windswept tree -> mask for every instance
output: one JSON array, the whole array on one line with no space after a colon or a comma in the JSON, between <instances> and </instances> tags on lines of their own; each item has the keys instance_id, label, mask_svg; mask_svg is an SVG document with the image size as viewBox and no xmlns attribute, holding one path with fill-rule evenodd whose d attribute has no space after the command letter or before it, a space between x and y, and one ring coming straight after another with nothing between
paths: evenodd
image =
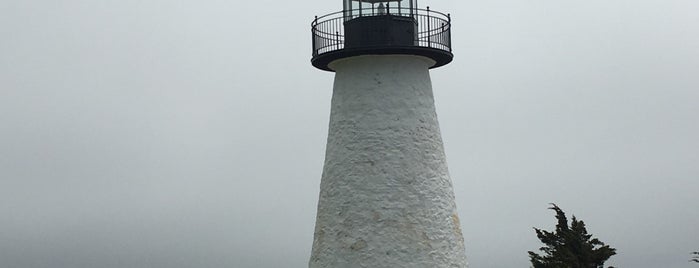
<instances>
[{"instance_id":1,"label":"windswept tree","mask_svg":"<svg viewBox=\"0 0 699 268\"><path fill-rule=\"evenodd\" d=\"M603 268L605 262L612 256L616 254L616 249L610 247L588 233L584 222L573 216L570 226L565 214L555 203L549 209L556 211L557 226L554 232L550 232L536 228L534 228L539 239L545 246L538 249L544 253L542 255L529 251L530 260L534 268Z\"/></svg>"}]
</instances>

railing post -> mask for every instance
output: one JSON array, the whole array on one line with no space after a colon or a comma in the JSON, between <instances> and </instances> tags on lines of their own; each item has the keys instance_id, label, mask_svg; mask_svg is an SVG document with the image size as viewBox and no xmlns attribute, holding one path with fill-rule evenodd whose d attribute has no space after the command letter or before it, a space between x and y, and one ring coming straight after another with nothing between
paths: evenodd
<instances>
[{"instance_id":1,"label":"railing post","mask_svg":"<svg viewBox=\"0 0 699 268\"><path fill-rule=\"evenodd\" d=\"M340 32L336 31L336 47L338 51L340 48L340 42L339 33Z\"/></svg>"},{"instance_id":2,"label":"railing post","mask_svg":"<svg viewBox=\"0 0 699 268\"><path fill-rule=\"evenodd\" d=\"M312 55L315 56L317 55L316 36L316 30L318 18L316 15L313 23L312 26Z\"/></svg>"},{"instance_id":3,"label":"railing post","mask_svg":"<svg viewBox=\"0 0 699 268\"><path fill-rule=\"evenodd\" d=\"M439 34L439 38L440 46L446 46L444 36L446 34L445 31L445 24L443 21L441 24L441 30Z\"/></svg>"},{"instance_id":4,"label":"railing post","mask_svg":"<svg viewBox=\"0 0 699 268\"><path fill-rule=\"evenodd\" d=\"M449 28L448 39L448 44L449 52L452 52L452 48L451 31L451 18L449 12L447 15Z\"/></svg>"},{"instance_id":5,"label":"railing post","mask_svg":"<svg viewBox=\"0 0 699 268\"><path fill-rule=\"evenodd\" d=\"M428 47L431 47L431 28L430 23L431 19L430 12L430 8L431 7L427 6L427 39Z\"/></svg>"}]
</instances>

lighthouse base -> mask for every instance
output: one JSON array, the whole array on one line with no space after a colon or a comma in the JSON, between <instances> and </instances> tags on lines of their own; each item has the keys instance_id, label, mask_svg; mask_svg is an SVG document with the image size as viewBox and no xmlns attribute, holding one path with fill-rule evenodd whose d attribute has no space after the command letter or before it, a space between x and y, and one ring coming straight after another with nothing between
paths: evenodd
<instances>
[{"instance_id":1,"label":"lighthouse base","mask_svg":"<svg viewBox=\"0 0 699 268\"><path fill-rule=\"evenodd\" d=\"M336 72L332 102L328 141L322 178L313 246L309 267L347 268L374 267L466 267L464 245L437 119L428 68L435 63L427 57L404 55L369 55L340 59L330 65Z\"/></svg>"}]
</instances>

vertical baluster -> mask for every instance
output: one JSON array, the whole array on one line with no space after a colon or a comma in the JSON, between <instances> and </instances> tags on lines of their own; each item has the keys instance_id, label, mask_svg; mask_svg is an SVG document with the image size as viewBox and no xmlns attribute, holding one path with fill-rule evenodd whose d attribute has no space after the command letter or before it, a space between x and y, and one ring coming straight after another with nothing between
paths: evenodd
<instances>
[{"instance_id":1,"label":"vertical baluster","mask_svg":"<svg viewBox=\"0 0 699 268\"><path fill-rule=\"evenodd\" d=\"M339 30L337 25L333 20L333 29L335 33L335 47L337 51L339 48Z\"/></svg>"},{"instance_id":2,"label":"vertical baluster","mask_svg":"<svg viewBox=\"0 0 699 268\"><path fill-rule=\"evenodd\" d=\"M428 29L427 25L429 24L427 15L424 15L423 18L423 32L422 30L423 38L423 46L427 46L427 40L426 38L428 33Z\"/></svg>"},{"instance_id":3,"label":"vertical baluster","mask_svg":"<svg viewBox=\"0 0 699 268\"><path fill-rule=\"evenodd\" d=\"M315 56L316 54L316 32L315 30L317 26L317 16L315 16L315 18L312 24L312 30L311 28L312 36L312 55Z\"/></svg>"},{"instance_id":4,"label":"vertical baluster","mask_svg":"<svg viewBox=\"0 0 699 268\"><path fill-rule=\"evenodd\" d=\"M421 27L421 37L423 45L421 46L425 46L427 45L426 41L427 41L425 38L425 34L427 26L426 27L427 23L426 16L424 13L421 17L422 24Z\"/></svg>"},{"instance_id":5,"label":"vertical baluster","mask_svg":"<svg viewBox=\"0 0 699 268\"><path fill-rule=\"evenodd\" d=\"M327 53L327 47L330 43L332 39L331 36L331 26L328 21L325 21L324 24L324 28L325 44L324 49Z\"/></svg>"},{"instance_id":6,"label":"vertical baluster","mask_svg":"<svg viewBox=\"0 0 699 268\"><path fill-rule=\"evenodd\" d=\"M340 49L344 48L344 41L339 37L344 35L344 30L341 22L337 21L338 30L340 34L338 34L338 48Z\"/></svg>"},{"instance_id":7,"label":"vertical baluster","mask_svg":"<svg viewBox=\"0 0 699 268\"><path fill-rule=\"evenodd\" d=\"M442 49L446 49L444 48L445 42L445 37L444 39L445 31L445 23L443 22L442 21L441 30L439 34L440 46L442 46L441 50Z\"/></svg>"}]
</instances>

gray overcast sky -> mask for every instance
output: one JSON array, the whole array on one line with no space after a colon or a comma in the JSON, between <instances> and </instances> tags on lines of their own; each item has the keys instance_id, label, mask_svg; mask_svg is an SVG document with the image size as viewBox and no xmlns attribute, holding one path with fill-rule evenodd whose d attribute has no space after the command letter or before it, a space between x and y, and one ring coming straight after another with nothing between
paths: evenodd
<instances>
[{"instance_id":1,"label":"gray overcast sky","mask_svg":"<svg viewBox=\"0 0 699 268\"><path fill-rule=\"evenodd\" d=\"M310 22L313 17L341 9L341 0L273 1L0 0L0 266L10 268L51 267L240 267L244 268L305 267L309 258L329 114L333 74L310 67ZM540 246L531 227L553 228L553 212L546 209L551 201L587 222L589 231L619 251L608 264L620 267L692 267L689 252L699 250L699 19L699 0L475 1L420 0L421 5L453 14L454 63L432 72L436 101L471 267L528 267L527 251Z\"/></svg>"}]
</instances>

